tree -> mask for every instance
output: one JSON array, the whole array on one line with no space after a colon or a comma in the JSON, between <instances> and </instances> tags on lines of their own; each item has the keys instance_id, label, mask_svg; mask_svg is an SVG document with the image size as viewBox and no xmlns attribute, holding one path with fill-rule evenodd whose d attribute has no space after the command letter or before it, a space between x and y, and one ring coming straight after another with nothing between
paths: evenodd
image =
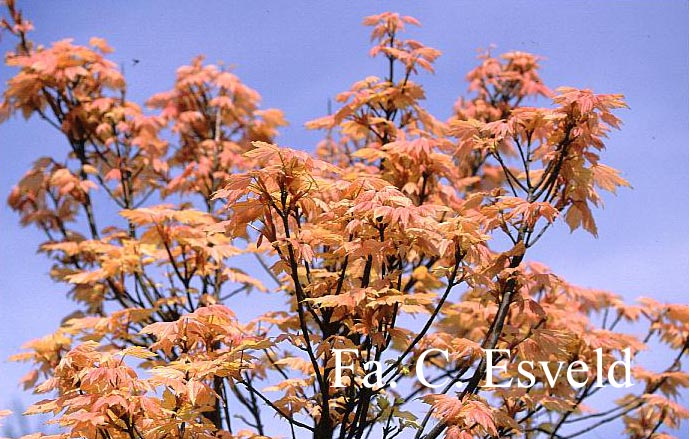
<instances>
[{"instance_id":1,"label":"tree","mask_svg":"<svg viewBox=\"0 0 689 439\"><path fill-rule=\"evenodd\" d=\"M37 160L7 200L24 224L46 232L40 249L51 261L54 281L67 284L77 308L52 335L26 343L26 351L13 358L34 365L23 385L48 398L30 407L27 413L51 413L62 432L55 437L122 438L252 438L279 436L326 438L419 438L524 437L574 438L621 418L629 438L669 437L661 427L676 428L689 412L674 400L680 387L689 387L689 375L680 368L689 347L689 307L643 299L629 306L613 293L577 287L526 256L557 219L596 235L592 209L600 203L599 191L629 186L617 171L599 162L607 132L621 125L614 111L626 107L622 96L563 87L553 91L541 83L539 57L518 51L497 57L486 51L468 76L470 97L458 100L451 119L443 123L423 108L424 89L416 80L420 70L431 71L440 52L402 36L406 26L419 24L414 18L386 12L363 20L372 30L372 54L386 63L387 77L367 77L337 96L338 110L307 125L325 132L314 154L273 144L284 119L280 110L259 108L260 96L230 72L199 59L179 69L173 90L151 96L144 108L128 100L125 78L108 56L112 49L100 38L91 39L89 48L62 41L43 48L27 39L31 25L10 0L2 26L18 43L5 61L19 71L6 85L0 110L0 121L16 114L40 117L62 134L68 149ZM619 367L597 381L595 367L583 373L578 388L552 368L532 368L533 386L520 386L524 362L597 364L604 369L651 346L673 351L674 359L664 370L650 371L637 364L631 373L644 388L592 413L588 398L624 378ZM265 302L249 319L234 312L240 299ZM623 321L632 324L638 337L618 330ZM527 102L551 102L545 107L526 107Z\"/></svg>"}]
</instances>

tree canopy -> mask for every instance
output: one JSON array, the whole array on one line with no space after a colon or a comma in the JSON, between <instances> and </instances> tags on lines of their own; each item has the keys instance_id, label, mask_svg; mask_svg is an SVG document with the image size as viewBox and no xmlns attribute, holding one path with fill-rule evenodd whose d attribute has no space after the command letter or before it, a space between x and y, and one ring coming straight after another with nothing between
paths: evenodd
<instances>
[{"instance_id":1,"label":"tree canopy","mask_svg":"<svg viewBox=\"0 0 689 439\"><path fill-rule=\"evenodd\" d=\"M595 209L602 202L600 193L630 186L617 171L601 161L609 131L620 128L618 110L626 108L623 96L567 87L550 88L540 79L541 58L529 53L482 54L467 76L468 95L458 99L449 120L440 120L427 111L419 72L431 72L440 52L406 36L407 28L419 24L415 18L387 12L363 19L371 31L371 54L385 64L386 77L367 76L336 96L336 110L307 124L307 128L324 134L314 152L280 146L278 131L286 122L281 110L260 107L260 95L225 67L206 63L201 56L178 70L174 86L141 104L128 100L125 76L108 57L113 50L99 37L80 47L67 39L42 47L29 39L32 25L9 0L1 28L17 45L5 58L16 73L5 85L0 106L0 122L16 114L40 118L60 132L65 146L37 159L7 199L22 223L46 233L39 250L51 261L50 277L67 286L76 308L51 335L28 342L15 359L32 365L22 385L46 398L30 407L26 414L49 413L60 430L54 435L33 434L26 437L117 439L313 437L318 439L523 437L576 438L619 419L629 438L667 438L689 413L676 399L680 388L689 386L689 376L680 366L689 349L689 306L644 298L627 305L618 294L574 285L528 255L557 220L596 236ZM520 362L581 362L607 369L616 362L650 348L672 353L672 359L663 370L650 370L634 362L632 378L641 384L608 406L598 407L590 398L608 387L596 385L595 366L585 372L585 384L576 388L553 370L533 367L533 386L486 387L486 371L504 365L491 381L502 385L520 377ZM336 383L336 350L343 350L348 368ZM379 362L379 385L368 385L373 362ZM250 302L255 314L237 313L239 303ZM415 368L424 368L428 386L419 382ZM502 352L488 365L485 349ZM604 384L623 379L615 368Z\"/></svg>"}]
</instances>

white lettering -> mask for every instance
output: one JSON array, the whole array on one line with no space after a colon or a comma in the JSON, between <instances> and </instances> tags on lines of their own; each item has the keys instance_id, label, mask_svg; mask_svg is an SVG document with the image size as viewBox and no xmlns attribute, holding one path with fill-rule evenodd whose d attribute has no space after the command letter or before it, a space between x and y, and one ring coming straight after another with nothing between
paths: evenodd
<instances>
[{"instance_id":1,"label":"white lettering","mask_svg":"<svg viewBox=\"0 0 689 439\"><path fill-rule=\"evenodd\" d=\"M446 361L449 361L449 354L447 350L434 349L430 349L425 351L420 355L418 359L415 367L417 378L421 384L429 388L437 388L442 387L446 385L449 379L446 379L443 383L435 384L435 385L427 381L423 370L424 366L424 362L426 358L430 353L435 352L439 353L443 355Z\"/></svg>"},{"instance_id":2,"label":"white lettering","mask_svg":"<svg viewBox=\"0 0 689 439\"><path fill-rule=\"evenodd\" d=\"M484 387L508 387L512 384L512 379L506 382L499 385L494 383L493 382L493 370L498 370L506 372L507 366L504 364L500 366L493 364L493 352L504 353L508 360L510 356L510 351L507 349L485 349L486 357L486 382Z\"/></svg>"},{"instance_id":3,"label":"white lettering","mask_svg":"<svg viewBox=\"0 0 689 439\"><path fill-rule=\"evenodd\" d=\"M346 387L342 382L342 373L343 369L346 370L354 371L354 365L350 364L345 366L342 365L342 353L344 352L351 353L356 355L357 351L354 349L331 349L335 356L335 382L333 386L337 388Z\"/></svg>"},{"instance_id":4,"label":"white lettering","mask_svg":"<svg viewBox=\"0 0 689 439\"><path fill-rule=\"evenodd\" d=\"M581 360L577 360L570 364L567 370L567 379L571 387L576 388L581 388L585 386L589 378L586 377L583 382L576 380L573 375L576 373L582 373L586 374L589 370L588 366ZM580 366L577 369L576 366Z\"/></svg>"}]
</instances>

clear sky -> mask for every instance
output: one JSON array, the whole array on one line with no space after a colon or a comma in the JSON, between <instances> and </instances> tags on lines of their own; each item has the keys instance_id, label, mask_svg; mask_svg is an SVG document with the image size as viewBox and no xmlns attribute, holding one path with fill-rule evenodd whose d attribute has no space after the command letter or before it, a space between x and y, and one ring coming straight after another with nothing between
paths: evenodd
<instances>
[{"instance_id":1,"label":"clear sky","mask_svg":"<svg viewBox=\"0 0 689 439\"><path fill-rule=\"evenodd\" d=\"M171 88L176 68L203 53L209 62L225 61L248 84L262 93L264 106L284 109L291 126L283 130L279 144L310 150L320 135L304 130L302 123L325 113L327 99L369 74L384 75L381 63L368 58L368 30L359 24L364 16L392 9L416 17L424 24L408 35L444 52L436 65L436 75L423 76L430 111L445 120L455 99L467 89L463 77L475 63L476 49L495 43L498 51L523 50L546 56L541 73L550 87L564 85L625 94L631 109L619 113L625 123L622 131L611 135L603 162L620 169L635 188L606 199L606 208L597 212L600 237L596 240L580 231L571 236L564 225L554 228L529 255L546 263L573 283L617 291L630 301L640 296L652 296L661 300L687 303L689 284L689 59L689 1L458 2L356 1L329 2L303 1L200 2L20 1L27 17L35 22L34 40L45 43L69 37L84 45L91 36L102 36L117 50L110 58L125 66L130 99L142 102L148 95ZM0 365L0 407L7 407L15 399L28 400L15 385L25 368L3 362L25 340L51 332L70 309L61 287L50 282L48 260L34 252L43 237L33 230L19 228L17 217L4 204L0 210ZM0 127L0 195L4 198L36 157L67 148L58 135L40 121L16 118ZM3 85L13 72L3 65L0 70ZM0 41L3 53L10 48L10 39Z\"/></svg>"}]
</instances>

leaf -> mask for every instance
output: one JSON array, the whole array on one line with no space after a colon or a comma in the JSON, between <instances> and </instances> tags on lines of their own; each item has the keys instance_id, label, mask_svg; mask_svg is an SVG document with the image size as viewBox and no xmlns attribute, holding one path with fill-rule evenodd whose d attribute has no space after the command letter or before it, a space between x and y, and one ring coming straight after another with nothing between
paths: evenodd
<instances>
[{"instance_id":1,"label":"leaf","mask_svg":"<svg viewBox=\"0 0 689 439\"><path fill-rule=\"evenodd\" d=\"M607 191L615 193L618 187L631 187L630 183L619 175L619 171L617 170L602 164L597 164L591 167L591 171L593 172L593 178L596 185Z\"/></svg>"},{"instance_id":2,"label":"leaf","mask_svg":"<svg viewBox=\"0 0 689 439\"><path fill-rule=\"evenodd\" d=\"M122 356L126 355L142 359L148 359L158 356L146 348L139 346L130 346L121 351Z\"/></svg>"},{"instance_id":3,"label":"leaf","mask_svg":"<svg viewBox=\"0 0 689 439\"><path fill-rule=\"evenodd\" d=\"M486 403L482 401L469 399L465 403L465 404L462 408L460 416L464 419L465 424L469 426L476 424L480 425L490 435L497 437L498 435L497 429L495 425L495 421L492 412Z\"/></svg>"},{"instance_id":4,"label":"leaf","mask_svg":"<svg viewBox=\"0 0 689 439\"><path fill-rule=\"evenodd\" d=\"M102 38L97 37L93 37L89 39L89 45L90 45L96 48L102 53L106 54L114 52L113 51L113 49L109 46L107 44L106 40Z\"/></svg>"}]
</instances>

